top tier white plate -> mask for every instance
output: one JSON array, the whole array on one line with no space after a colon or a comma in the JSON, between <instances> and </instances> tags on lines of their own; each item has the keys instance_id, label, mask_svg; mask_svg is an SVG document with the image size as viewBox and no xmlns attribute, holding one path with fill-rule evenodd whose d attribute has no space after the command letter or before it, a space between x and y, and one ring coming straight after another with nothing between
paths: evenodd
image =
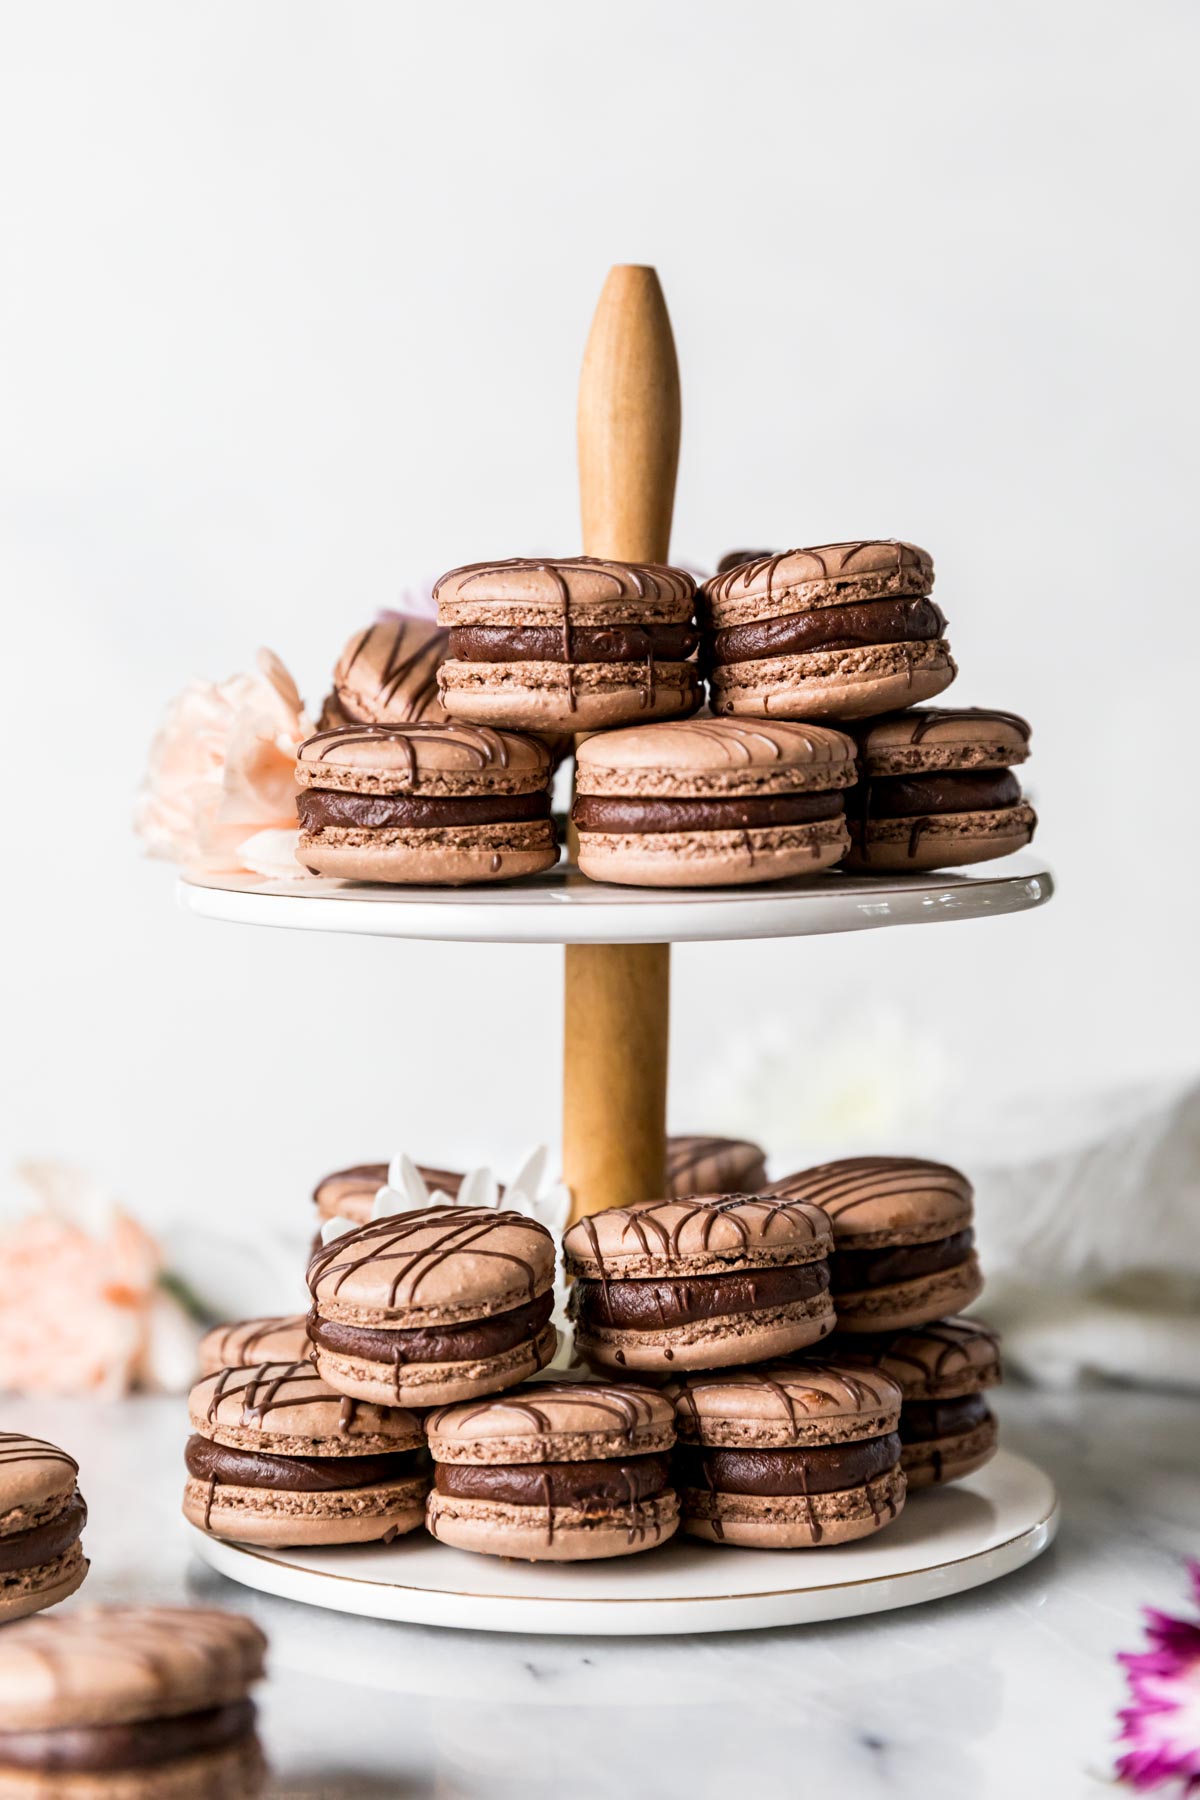
<instances>
[{"instance_id":1,"label":"top tier white plate","mask_svg":"<svg viewBox=\"0 0 1200 1800\"><path fill-rule=\"evenodd\" d=\"M640 889L592 883L568 865L524 882L461 889L369 886L305 876L293 881L263 882L252 878L182 879L177 890L181 906L196 915L237 923L437 941L578 944L661 943L803 936L898 925L1002 915L1038 907L1052 896L1053 878L1043 862L1027 855L982 865L979 872L939 871L927 875L864 877L827 873L806 880L722 889Z\"/></svg>"}]
</instances>

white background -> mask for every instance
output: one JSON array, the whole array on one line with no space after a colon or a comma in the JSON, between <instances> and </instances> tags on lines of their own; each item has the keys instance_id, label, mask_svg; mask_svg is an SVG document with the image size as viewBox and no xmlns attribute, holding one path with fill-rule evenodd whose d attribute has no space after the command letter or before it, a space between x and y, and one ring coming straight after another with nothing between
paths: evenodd
<instances>
[{"instance_id":1,"label":"white background","mask_svg":"<svg viewBox=\"0 0 1200 1800\"><path fill-rule=\"evenodd\" d=\"M403 590L465 559L578 548L573 429L577 363L609 263L655 262L673 314L686 398L674 554L707 567L727 548L898 534L931 548L961 676L949 699L1019 709L1035 723L1030 788L1062 890L1049 911L1000 924L676 952L672 1114L677 1128L760 1127L782 1159L827 1146L946 1149L972 1120L989 1127L1191 1065L1197 841L1190 802L1198 602L1188 520L1196 500L1195 9L1186 4L814 3L485 3L11 0L0 8L0 541L5 710L2 1154L67 1156L114 1183L147 1216L297 1219L324 1169L405 1146L430 1161L498 1160L557 1130L560 970L556 951L408 946L206 926L173 910L170 871L141 861L128 824L146 747L165 701L189 679L245 669L260 641L280 651L315 704L342 641Z\"/></svg>"}]
</instances>

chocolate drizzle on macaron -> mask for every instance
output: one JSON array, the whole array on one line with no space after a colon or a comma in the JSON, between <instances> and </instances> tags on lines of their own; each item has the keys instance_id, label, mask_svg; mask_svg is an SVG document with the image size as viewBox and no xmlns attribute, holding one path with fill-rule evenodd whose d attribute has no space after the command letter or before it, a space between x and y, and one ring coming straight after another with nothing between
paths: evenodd
<instances>
[{"instance_id":1,"label":"chocolate drizzle on macaron","mask_svg":"<svg viewBox=\"0 0 1200 1800\"><path fill-rule=\"evenodd\" d=\"M88 1510L77 1485L78 1466L73 1458L53 1444L18 1432L0 1432L0 1623L21 1618L64 1600L82 1584L89 1566L80 1542Z\"/></svg>"},{"instance_id":2,"label":"chocolate drizzle on macaron","mask_svg":"<svg viewBox=\"0 0 1200 1800\"><path fill-rule=\"evenodd\" d=\"M415 615L396 614L379 619L350 639L333 670L333 688L322 714L322 727L361 723L392 725L421 722L445 724L447 717L438 698L437 671L447 652L449 633L431 620Z\"/></svg>"},{"instance_id":3,"label":"chocolate drizzle on macaron","mask_svg":"<svg viewBox=\"0 0 1200 1800\"><path fill-rule=\"evenodd\" d=\"M565 1269L575 1280L570 1303L578 1352L595 1368L637 1371L717 1367L795 1351L818 1341L834 1327L827 1260L832 1244L828 1221L815 1207L749 1195L713 1195L640 1203L582 1218L564 1237Z\"/></svg>"},{"instance_id":4,"label":"chocolate drizzle on macaron","mask_svg":"<svg viewBox=\"0 0 1200 1800\"><path fill-rule=\"evenodd\" d=\"M701 1135L680 1135L667 1138L666 1177L668 1194L676 1198L715 1192L727 1194L757 1192L766 1182L765 1151L752 1141Z\"/></svg>"}]
</instances>

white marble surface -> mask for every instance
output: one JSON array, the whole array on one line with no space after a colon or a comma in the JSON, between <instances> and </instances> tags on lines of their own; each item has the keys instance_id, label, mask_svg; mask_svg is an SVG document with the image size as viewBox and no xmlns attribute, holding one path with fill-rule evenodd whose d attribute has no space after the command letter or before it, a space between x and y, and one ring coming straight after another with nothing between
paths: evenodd
<instances>
[{"instance_id":1,"label":"white marble surface","mask_svg":"<svg viewBox=\"0 0 1200 1800\"><path fill-rule=\"evenodd\" d=\"M1182 1556L1200 1551L1200 1411L1195 1400L1123 1389L1064 1396L1005 1391L999 1402L1006 1442L1039 1460L1059 1481L1066 1512L1057 1545L1026 1570L965 1596L869 1619L762 1633L635 1641L494 1636L360 1621L247 1593L210 1573L190 1557L178 1510L184 1418L179 1402L7 1402L2 1423L52 1437L76 1453L91 1513L86 1542L93 1570L79 1599L201 1600L246 1609L271 1636L271 1677L261 1696L264 1741L275 1773L272 1795L345 1800L431 1795L443 1800L600 1800L619 1795L635 1800L786 1800L825 1791L865 1800L1067 1800L1110 1793L1114 1713L1124 1691L1113 1653L1137 1646L1141 1603L1173 1604L1183 1594Z\"/></svg>"}]
</instances>

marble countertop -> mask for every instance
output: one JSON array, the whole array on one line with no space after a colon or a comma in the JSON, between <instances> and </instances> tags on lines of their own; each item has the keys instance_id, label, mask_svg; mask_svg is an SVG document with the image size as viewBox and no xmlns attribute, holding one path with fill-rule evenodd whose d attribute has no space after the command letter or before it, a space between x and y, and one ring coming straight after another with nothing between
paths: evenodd
<instances>
[{"instance_id":1,"label":"marble countertop","mask_svg":"<svg viewBox=\"0 0 1200 1800\"><path fill-rule=\"evenodd\" d=\"M1114 1652L1139 1646L1141 1604L1177 1605L1184 1593L1183 1557L1200 1552L1200 1408L1194 1399L1124 1389L1056 1396L1006 1389L998 1399L1004 1442L1038 1460L1058 1481L1065 1511L1057 1544L1025 1570L959 1597L859 1620L755 1633L633 1640L499 1636L361 1621L247 1592L207 1570L192 1556L178 1511L186 1421L179 1401L8 1401L2 1424L53 1438L76 1454L91 1515L85 1542L93 1566L80 1600L190 1600L245 1609L271 1637L271 1676L261 1695L262 1729L277 1800L370 1800L374 1796L438 1796L440 1800L597 1800L616 1795L657 1800L793 1800L820 1787L861 1800L1064 1800L1111 1793L1114 1717L1124 1691Z\"/></svg>"}]
</instances>

